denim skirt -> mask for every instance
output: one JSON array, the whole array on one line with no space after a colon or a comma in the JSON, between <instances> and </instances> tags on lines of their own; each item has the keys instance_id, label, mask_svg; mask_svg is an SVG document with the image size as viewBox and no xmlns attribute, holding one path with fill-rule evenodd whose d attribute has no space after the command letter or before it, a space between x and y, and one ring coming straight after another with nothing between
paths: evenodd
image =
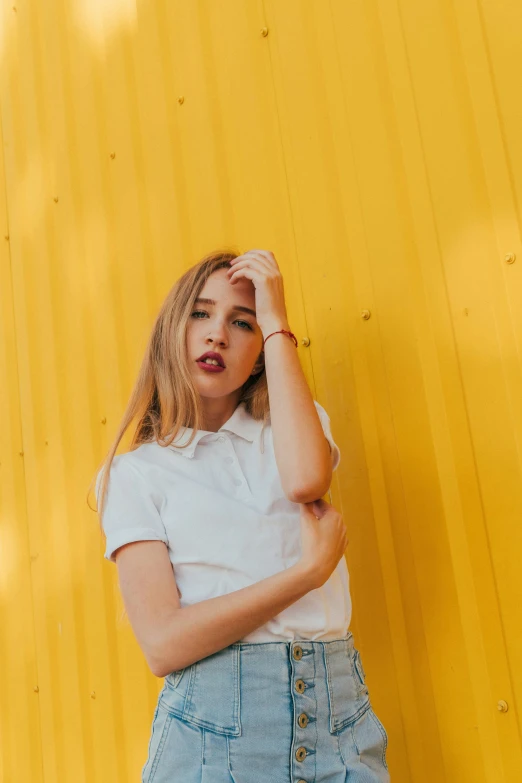
<instances>
[{"instance_id":1,"label":"denim skirt","mask_svg":"<svg viewBox=\"0 0 522 783\"><path fill-rule=\"evenodd\" d=\"M372 708L359 651L355 648L352 633L344 637L325 641L296 640L285 642L235 643L185 668L167 675L155 709L146 762L142 770L142 783L388 783L390 779L386 761L387 733Z\"/></svg>"}]
</instances>

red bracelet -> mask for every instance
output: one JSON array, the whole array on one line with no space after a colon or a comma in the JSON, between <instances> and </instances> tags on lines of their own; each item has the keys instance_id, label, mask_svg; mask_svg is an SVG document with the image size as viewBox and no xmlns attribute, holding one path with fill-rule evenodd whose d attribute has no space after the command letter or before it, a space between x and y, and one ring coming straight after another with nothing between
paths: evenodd
<instances>
[{"instance_id":1,"label":"red bracelet","mask_svg":"<svg viewBox=\"0 0 522 783\"><path fill-rule=\"evenodd\" d=\"M291 337L294 342L295 346L298 347L298 343L296 338L294 334L290 331L282 329L268 335L264 340L263 345L269 337L275 334L279 333L283 333Z\"/></svg>"}]
</instances>

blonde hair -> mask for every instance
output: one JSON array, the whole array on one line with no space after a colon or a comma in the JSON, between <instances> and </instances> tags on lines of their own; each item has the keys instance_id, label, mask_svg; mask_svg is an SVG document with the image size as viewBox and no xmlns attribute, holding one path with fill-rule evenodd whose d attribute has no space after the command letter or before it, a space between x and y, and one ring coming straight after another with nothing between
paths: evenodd
<instances>
[{"instance_id":1,"label":"blonde hair","mask_svg":"<svg viewBox=\"0 0 522 783\"><path fill-rule=\"evenodd\" d=\"M97 499L102 499L97 509L101 525L109 480L110 468L121 439L133 422L137 422L130 445L131 452L144 443L156 441L162 446L168 447L176 437L182 426L191 427L195 430L183 448L191 443L198 429L202 428L203 418L199 395L190 374L186 352L186 327L196 300L209 276L218 269L231 267L230 261L240 255L230 250L217 250L208 254L184 273L169 291L155 320L136 381L116 436L89 487L89 495L102 467L103 475ZM244 402L246 410L255 420L263 420L264 425L269 415L269 398L264 364L261 370L247 379L242 388L239 403Z\"/></svg>"}]
</instances>

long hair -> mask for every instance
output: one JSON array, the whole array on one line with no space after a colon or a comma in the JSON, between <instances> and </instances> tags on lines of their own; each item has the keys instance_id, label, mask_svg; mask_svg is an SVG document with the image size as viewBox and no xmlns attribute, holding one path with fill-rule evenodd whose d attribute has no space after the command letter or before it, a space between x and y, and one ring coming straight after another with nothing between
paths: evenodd
<instances>
[{"instance_id":1,"label":"long hair","mask_svg":"<svg viewBox=\"0 0 522 783\"><path fill-rule=\"evenodd\" d=\"M111 465L121 439L135 421L135 425L129 451L133 451L144 443L156 441L162 446L167 447L173 442L182 426L193 428L194 432L183 448L190 444L204 421L199 395L190 374L186 349L186 328L196 300L209 276L218 269L231 266L230 261L240 255L230 250L217 250L208 254L184 273L168 292L154 323L136 381L116 436L89 487L87 500L99 473L103 469L98 495L98 511L101 529ZM255 419L266 423L269 413L269 400L265 366L258 373L250 376L243 385L238 404L244 401L247 412Z\"/></svg>"}]
</instances>

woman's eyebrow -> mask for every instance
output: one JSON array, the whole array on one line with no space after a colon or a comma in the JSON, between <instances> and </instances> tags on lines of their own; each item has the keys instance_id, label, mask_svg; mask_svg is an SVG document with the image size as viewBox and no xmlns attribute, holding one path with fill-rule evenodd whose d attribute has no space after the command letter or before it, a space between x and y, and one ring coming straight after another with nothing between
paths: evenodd
<instances>
[{"instance_id":1,"label":"woman's eyebrow","mask_svg":"<svg viewBox=\"0 0 522 783\"><path fill-rule=\"evenodd\" d=\"M236 305L232 308L234 312L235 311L243 312L251 315L256 318L256 312L248 307ZM212 299L206 298L197 298L195 301L196 305L198 303L204 304L215 305L216 301Z\"/></svg>"}]
</instances>

